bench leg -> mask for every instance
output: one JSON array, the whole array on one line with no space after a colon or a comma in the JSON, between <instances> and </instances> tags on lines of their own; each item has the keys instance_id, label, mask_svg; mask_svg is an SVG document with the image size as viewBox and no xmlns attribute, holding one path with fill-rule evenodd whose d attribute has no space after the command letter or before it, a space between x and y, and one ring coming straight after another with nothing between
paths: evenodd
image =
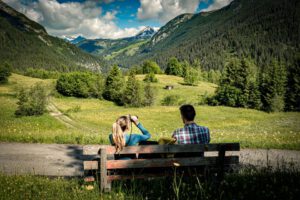
<instances>
[{"instance_id":1,"label":"bench leg","mask_svg":"<svg viewBox=\"0 0 300 200\"><path fill-rule=\"evenodd\" d=\"M108 182L107 177L107 156L106 149L104 148L102 149L100 149L100 188L101 192L110 192L111 190L111 184Z\"/></svg>"}]
</instances>

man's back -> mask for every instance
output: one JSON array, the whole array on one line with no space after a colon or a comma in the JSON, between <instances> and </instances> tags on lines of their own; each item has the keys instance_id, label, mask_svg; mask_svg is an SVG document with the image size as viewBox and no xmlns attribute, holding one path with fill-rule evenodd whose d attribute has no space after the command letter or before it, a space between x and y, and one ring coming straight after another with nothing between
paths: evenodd
<instances>
[{"instance_id":1,"label":"man's back","mask_svg":"<svg viewBox=\"0 0 300 200\"><path fill-rule=\"evenodd\" d=\"M176 129L173 133L172 137L176 139L178 144L208 144L210 141L210 133L208 128L203 126L199 126L195 123L190 123L192 124L187 124L182 128Z\"/></svg>"}]
</instances>

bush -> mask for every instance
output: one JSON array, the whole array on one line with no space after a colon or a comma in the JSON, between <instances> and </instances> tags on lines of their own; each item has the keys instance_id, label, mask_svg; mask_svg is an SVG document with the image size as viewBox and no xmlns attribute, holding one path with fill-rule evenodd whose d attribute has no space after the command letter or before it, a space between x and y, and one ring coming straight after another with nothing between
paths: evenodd
<instances>
[{"instance_id":1,"label":"bush","mask_svg":"<svg viewBox=\"0 0 300 200\"><path fill-rule=\"evenodd\" d=\"M158 82L158 79L156 78L154 73L152 72L150 72L150 73L146 75L143 81L147 82L151 82L155 83Z\"/></svg>"},{"instance_id":2,"label":"bush","mask_svg":"<svg viewBox=\"0 0 300 200\"><path fill-rule=\"evenodd\" d=\"M169 95L165 97L162 101L162 105L167 106L179 105L182 104L182 100L181 102L180 97L179 95Z\"/></svg>"},{"instance_id":3,"label":"bush","mask_svg":"<svg viewBox=\"0 0 300 200\"><path fill-rule=\"evenodd\" d=\"M22 88L21 89L18 94L18 103L17 101L18 107L16 111L15 110L15 115L18 116L26 116L41 115L45 113L47 104L47 95L45 87L42 84L38 83L32 87L28 89Z\"/></svg>"},{"instance_id":4,"label":"bush","mask_svg":"<svg viewBox=\"0 0 300 200\"><path fill-rule=\"evenodd\" d=\"M24 75L36 78L45 79L54 79L59 78L60 73L56 71L48 71L44 69L39 69L29 68L25 71Z\"/></svg>"},{"instance_id":5,"label":"bush","mask_svg":"<svg viewBox=\"0 0 300 200\"><path fill-rule=\"evenodd\" d=\"M169 75L182 76L183 74L183 69L181 63L176 59L178 58L173 57L171 58L170 58L167 64L167 67L165 71L166 74Z\"/></svg>"},{"instance_id":6,"label":"bush","mask_svg":"<svg viewBox=\"0 0 300 200\"><path fill-rule=\"evenodd\" d=\"M196 85L199 79L198 73L199 74L197 70L191 67L187 67L185 71L184 82L189 85Z\"/></svg>"},{"instance_id":7,"label":"bush","mask_svg":"<svg viewBox=\"0 0 300 200\"><path fill-rule=\"evenodd\" d=\"M56 88L58 92L65 96L83 97L84 98L91 97L100 98L102 97L103 89L103 80L101 76L86 72L71 72L73 73L62 74L57 81Z\"/></svg>"},{"instance_id":8,"label":"bush","mask_svg":"<svg viewBox=\"0 0 300 200\"><path fill-rule=\"evenodd\" d=\"M218 87L217 93L215 97L215 98L219 103L220 105L224 105L228 106L235 107L237 106L239 101L239 97L241 96L241 90L235 87L227 85L224 86L219 88Z\"/></svg>"},{"instance_id":9,"label":"bush","mask_svg":"<svg viewBox=\"0 0 300 200\"><path fill-rule=\"evenodd\" d=\"M4 65L0 65L0 84L6 83L8 82L8 78L11 74L11 66L9 64L5 63Z\"/></svg>"},{"instance_id":10,"label":"bush","mask_svg":"<svg viewBox=\"0 0 300 200\"><path fill-rule=\"evenodd\" d=\"M161 69L160 68L156 62L150 60L146 60L142 65L142 73L145 74L152 73L156 74L160 74L161 73Z\"/></svg>"}]
</instances>

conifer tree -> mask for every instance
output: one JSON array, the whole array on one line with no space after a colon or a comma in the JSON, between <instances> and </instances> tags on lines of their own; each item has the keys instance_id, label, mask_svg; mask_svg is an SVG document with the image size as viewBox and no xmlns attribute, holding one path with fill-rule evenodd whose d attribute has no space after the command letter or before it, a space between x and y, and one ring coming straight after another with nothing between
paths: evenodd
<instances>
[{"instance_id":1,"label":"conifer tree","mask_svg":"<svg viewBox=\"0 0 300 200\"><path fill-rule=\"evenodd\" d=\"M286 70L284 66L273 60L270 64L265 67L260 75L260 89L262 105L262 109L268 112L281 111L284 109L284 97L285 93L286 77Z\"/></svg>"},{"instance_id":2,"label":"conifer tree","mask_svg":"<svg viewBox=\"0 0 300 200\"><path fill-rule=\"evenodd\" d=\"M0 65L0 84L5 83L9 82L8 81L8 78L11 74L11 66L9 64L5 63L6 64Z\"/></svg>"},{"instance_id":3,"label":"conifer tree","mask_svg":"<svg viewBox=\"0 0 300 200\"><path fill-rule=\"evenodd\" d=\"M220 86L216 92L216 100L222 105L232 106L237 107L243 107L260 108L260 98L257 84L256 79L256 74L252 71L255 71L255 67L251 66L251 62L245 59L240 60L236 58L232 58L226 66L222 77L220 81Z\"/></svg>"},{"instance_id":4,"label":"conifer tree","mask_svg":"<svg viewBox=\"0 0 300 200\"><path fill-rule=\"evenodd\" d=\"M123 95L123 103L127 106L138 107L142 105L142 101L141 86L138 80L136 79L134 71L133 73L132 71L129 75Z\"/></svg>"},{"instance_id":5,"label":"conifer tree","mask_svg":"<svg viewBox=\"0 0 300 200\"><path fill-rule=\"evenodd\" d=\"M292 64L289 68L287 79L287 89L285 98L286 104L286 105L285 109L289 111L300 111L300 55L299 55L293 65Z\"/></svg>"},{"instance_id":6,"label":"conifer tree","mask_svg":"<svg viewBox=\"0 0 300 200\"><path fill-rule=\"evenodd\" d=\"M144 88L144 105L146 106L150 106L154 104L155 99L155 95L154 90L150 83L151 82L147 82Z\"/></svg>"},{"instance_id":7,"label":"conifer tree","mask_svg":"<svg viewBox=\"0 0 300 200\"><path fill-rule=\"evenodd\" d=\"M113 101L120 105L122 105L122 97L124 86L124 78L118 66L114 65L110 71L106 79L105 84L105 88L103 94L104 99L111 101Z\"/></svg>"}]
</instances>

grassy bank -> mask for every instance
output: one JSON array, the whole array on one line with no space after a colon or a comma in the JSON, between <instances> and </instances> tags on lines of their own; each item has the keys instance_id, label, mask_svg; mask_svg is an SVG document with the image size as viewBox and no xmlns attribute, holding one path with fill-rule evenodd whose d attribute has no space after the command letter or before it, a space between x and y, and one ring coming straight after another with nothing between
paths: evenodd
<instances>
[{"instance_id":1,"label":"grassy bank","mask_svg":"<svg viewBox=\"0 0 300 200\"><path fill-rule=\"evenodd\" d=\"M13 74L8 85L0 86L0 108L1 112L0 117L0 141L34 142L49 143L72 143L89 144L108 143L107 136L111 129L111 125L119 115L129 114L138 115L144 126L149 130L152 135L152 139L156 140L163 136L170 136L173 130L182 126L178 106L162 106L156 105L151 107L139 108L128 108L116 106L112 102L95 99L83 99L62 97L51 100L61 111L67 115L83 128L76 128L68 127L57 120L48 114L37 117L27 117L17 118L13 115L17 105L15 96L16 88L23 84L30 85L41 80ZM202 106L196 106L197 113L196 122L210 128L212 142L240 142L243 148L267 148L290 149L300 150L300 113L291 112L287 113L267 113L255 110L238 108ZM180 90L178 94L185 95L186 100L192 99L196 100L199 93L207 91L213 88L208 84L203 86L193 87L181 85L181 78L177 77L159 76L159 82L157 85L160 100L169 91L163 90L161 86L171 83ZM44 80L43 82L49 86L49 91L54 85L53 80ZM190 87L191 91L184 93L184 87ZM135 127L134 132L138 132Z\"/></svg>"}]
</instances>

